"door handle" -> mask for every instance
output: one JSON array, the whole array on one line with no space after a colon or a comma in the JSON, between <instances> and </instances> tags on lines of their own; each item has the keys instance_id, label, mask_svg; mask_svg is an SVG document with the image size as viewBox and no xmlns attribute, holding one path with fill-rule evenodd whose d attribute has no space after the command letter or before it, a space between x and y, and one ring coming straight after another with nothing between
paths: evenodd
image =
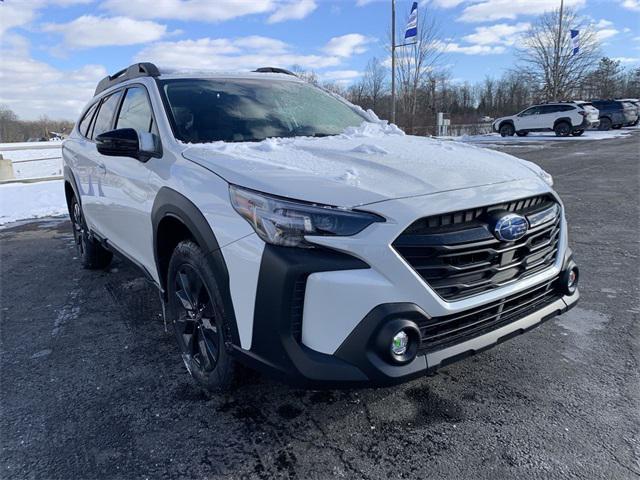
<instances>
[{"instance_id":1,"label":"door handle","mask_svg":"<svg viewBox=\"0 0 640 480\"><path fill-rule=\"evenodd\" d=\"M105 174L106 174L107 170L105 165L101 163L98 163L98 167L101 172Z\"/></svg>"}]
</instances>

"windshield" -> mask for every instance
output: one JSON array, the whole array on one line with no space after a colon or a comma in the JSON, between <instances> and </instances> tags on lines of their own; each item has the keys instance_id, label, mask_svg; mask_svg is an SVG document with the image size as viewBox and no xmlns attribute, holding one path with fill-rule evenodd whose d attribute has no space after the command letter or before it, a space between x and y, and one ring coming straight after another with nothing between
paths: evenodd
<instances>
[{"instance_id":1,"label":"windshield","mask_svg":"<svg viewBox=\"0 0 640 480\"><path fill-rule=\"evenodd\" d=\"M259 141L272 137L324 136L341 134L347 127L361 125L366 119L350 106L325 92L308 84L289 81L274 81L266 78L245 80L236 79L226 80L188 79L160 80L159 84L167 105L176 138L189 143L204 143L217 141L234 142Z\"/></svg>"}]
</instances>

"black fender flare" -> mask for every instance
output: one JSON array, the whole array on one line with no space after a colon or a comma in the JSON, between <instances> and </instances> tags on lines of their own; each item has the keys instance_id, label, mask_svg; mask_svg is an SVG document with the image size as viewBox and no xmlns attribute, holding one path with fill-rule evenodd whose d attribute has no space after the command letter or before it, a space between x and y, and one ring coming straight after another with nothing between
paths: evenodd
<instances>
[{"instance_id":1,"label":"black fender flare","mask_svg":"<svg viewBox=\"0 0 640 480\"><path fill-rule=\"evenodd\" d=\"M515 132L515 125L513 121L514 120L504 120L499 124L498 129L498 133L502 127L506 125L511 125L514 129Z\"/></svg>"},{"instance_id":2,"label":"black fender flare","mask_svg":"<svg viewBox=\"0 0 640 480\"><path fill-rule=\"evenodd\" d=\"M78 202L81 207L82 205L82 198L80 194L81 191L77 183L75 175L72 170L69 166L65 165L63 168L63 173L64 181L70 185ZM67 204L68 209L70 209L69 201L66 197L66 191L65 193L65 197Z\"/></svg>"},{"instance_id":3,"label":"black fender flare","mask_svg":"<svg viewBox=\"0 0 640 480\"><path fill-rule=\"evenodd\" d=\"M161 221L167 217L173 217L183 223L191 233L198 244L203 250L218 282L222 299L229 324L232 343L240 346L240 340L230 290L229 273L217 239L208 222L198 207L182 194L168 187L162 187L158 192L153 204L151 216L153 231L153 239L154 257L160 283L160 288L163 301L167 300L166 278L162 278L159 258L157 233Z\"/></svg>"},{"instance_id":4,"label":"black fender flare","mask_svg":"<svg viewBox=\"0 0 640 480\"><path fill-rule=\"evenodd\" d=\"M568 117L560 117L562 118L557 118L554 122L553 126L554 130L558 124L563 122L568 123L573 130L574 126L570 118Z\"/></svg>"}]
</instances>

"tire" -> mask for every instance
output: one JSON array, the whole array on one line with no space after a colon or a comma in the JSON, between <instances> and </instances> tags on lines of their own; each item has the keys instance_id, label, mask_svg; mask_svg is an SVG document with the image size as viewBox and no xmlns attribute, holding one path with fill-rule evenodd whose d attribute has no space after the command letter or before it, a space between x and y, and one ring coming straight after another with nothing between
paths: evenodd
<instances>
[{"instance_id":1,"label":"tire","mask_svg":"<svg viewBox=\"0 0 640 480\"><path fill-rule=\"evenodd\" d=\"M577 137L578 137L584 134L584 130L575 130L570 134Z\"/></svg>"},{"instance_id":2,"label":"tire","mask_svg":"<svg viewBox=\"0 0 640 480\"><path fill-rule=\"evenodd\" d=\"M105 269L111 262L113 257L112 253L103 247L100 243L90 236L86 224L81 206L74 195L71 200L70 209L70 215L76 247L82 264L83 268L92 270L97 269Z\"/></svg>"},{"instance_id":3,"label":"tire","mask_svg":"<svg viewBox=\"0 0 640 480\"><path fill-rule=\"evenodd\" d=\"M515 130L512 124L505 124L500 127L499 132L502 137L512 136L515 134Z\"/></svg>"},{"instance_id":4,"label":"tire","mask_svg":"<svg viewBox=\"0 0 640 480\"><path fill-rule=\"evenodd\" d=\"M520 137L525 137L527 136L529 132L527 131L515 131L516 135Z\"/></svg>"},{"instance_id":5,"label":"tire","mask_svg":"<svg viewBox=\"0 0 640 480\"><path fill-rule=\"evenodd\" d=\"M554 126L554 131L556 136L561 137L566 137L570 135L572 130L572 128L570 124L566 122L560 122Z\"/></svg>"},{"instance_id":6,"label":"tire","mask_svg":"<svg viewBox=\"0 0 640 480\"><path fill-rule=\"evenodd\" d=\"M231 342L229 326L217 279L202 250L191 239L179 243L173 253L169 263L167 282L168 298L168 314L173 324L175 337L186 368L197 384L206 394L222 392L228 390L232 384L235 376L236 366L227 346Z\"/></svg>"},{"instance_id":7,"label":"tire","mask_svg":"<svg viewBox=\"0 0 640 480\"><path fill-rule=\"evenodd\" d=\"M605 117L606 118L601 118L600 123L598 130L603 131L607 131L611 129L612 127L612 123L610 119Z\"/></svg>"}]
</instances>

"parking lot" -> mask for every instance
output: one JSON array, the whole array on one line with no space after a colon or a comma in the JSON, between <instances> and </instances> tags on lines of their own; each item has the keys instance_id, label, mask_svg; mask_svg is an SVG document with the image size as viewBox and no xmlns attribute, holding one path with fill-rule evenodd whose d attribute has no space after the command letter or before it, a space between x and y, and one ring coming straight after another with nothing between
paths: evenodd
<instances>
[{"instance_id":1,"label":"parking lot","mask_svg":"<svg viewBox=\"0 0 640 480\"><path fill-rule=\"evenodd\" d=\"M571 244L582 270L581 303L572 311L494 349L442 369L439 374L393 388L350 391L299 391L247 371L234 392L207 400L193 386L180 359L172 334L165 332L157 293L130 264L117 259L109 271L93 272L80 269L67 219L50 219L26 223L0 231L1 291L0 479L127 478L409 478L546 478L623 479L640 477L640 377L639 369L640 305L640 134L637 130L628 137L590 142L568 140L544 145L524 142L493 147L536 162L552 174L566 206Z\"/></svg>"}]
</instances>

